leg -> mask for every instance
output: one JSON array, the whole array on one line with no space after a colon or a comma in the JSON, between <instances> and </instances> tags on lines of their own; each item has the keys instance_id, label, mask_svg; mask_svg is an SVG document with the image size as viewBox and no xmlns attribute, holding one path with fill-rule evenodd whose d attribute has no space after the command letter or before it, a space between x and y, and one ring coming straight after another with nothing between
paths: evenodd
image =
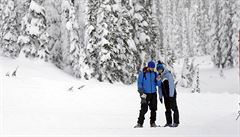
<instances>
[{"instance_id":1,"label":"leg","mask_svg":"<svg viewBox=\"0 0 240 137\"><path fill-rule=\"evenodd\" d=\"M166 111L165 112L166 120L167 124L172 124L172 118L171 114L172 116L171 112L170 101L169 97L164 97L164 102Z\"/></svg>"},{"instance_id":2,"label":"leg","mask_svg":"<svg viewBox=\"0 0 240 137\"><path fill-rule=\"evenodd\" d=\"M176 100L176 95L172 98L171 103L171 109L173 110L174 114L173 113L174 122L175 124L179 124L179 113Z\"/></svg>"},{"instance_id":3,"label":"leg","mask_svg":"<svg viewBox=\"0 0 240 137\"><path fill-rule=\"evenodd\" d=\"M146 112L147 114L148 108L148 104L146 103L141 103L141 109L139 114L138 123L142 125L143 125L145 117Z\"/></svg>"},{"instance_id":4,"label":"leg","mask_svg":"<svg viewBox=\"0 0 240 137\"><path fill-rule=\"evenodd\" d=\"M151 124L155 123L156 119L157 104L157 94L151 94L150 102L149 106L151 111L150 121L150 125Z\"/></svg>"}]
</instances>

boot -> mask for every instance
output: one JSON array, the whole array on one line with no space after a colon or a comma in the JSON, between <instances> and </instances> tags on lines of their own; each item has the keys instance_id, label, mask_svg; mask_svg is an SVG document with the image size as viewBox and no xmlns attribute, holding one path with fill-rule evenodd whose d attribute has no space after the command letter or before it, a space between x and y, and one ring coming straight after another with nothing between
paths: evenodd
<instances>
[{"instance_id":1,"label":"boot","mask_svg":"<svg viewBox=\"0 0 240 137\"><path fill-rule=\"evenodd\" d=\"M172 127L172 124L165 124L164 127Z\"/></svg>"},{"instance_id":2,"label":"boot","mask_svg":"<svg viewBox=\"0 0 240 137\"><path fill-rule=\"evenodd\" d=\"M150 123L150 127L160 127L158 124L157 126L155 122L151 124Z\"/></svg>"},{"instance_id":3,"label":"boot","mask_svg":"<svg viewBox=\"0 0 240 137\"><path fill-rule=\"evenodd\" d=\"M144 126L138 123L133 127L136 128L142 128Z\"/></svg>"},{"instance_id":4,"label":"boot","mask_svg":"<svg viewBox=\"0 0 240 137\"><path fill-rule=\"evenodd\" d=\"M178 124L174 123L173 125L172 123L172 127L178 127Z\"/></svg>"}]
</instances>

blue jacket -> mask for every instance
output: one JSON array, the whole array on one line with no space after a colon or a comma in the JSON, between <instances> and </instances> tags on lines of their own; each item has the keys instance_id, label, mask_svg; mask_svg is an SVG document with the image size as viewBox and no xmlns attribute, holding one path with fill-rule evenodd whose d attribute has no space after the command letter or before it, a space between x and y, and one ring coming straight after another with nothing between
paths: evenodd
<instances>
[{"instance_id":1,"label":"blue jacket","mask_svg":"<svg viewBox=\"0 0 240 137\"><path fill-rule=\"evenodd\" d=\"M169 86L169 97L174 97L175 87L174 80L172 74L165 68L163 73L161 77L161 80L157 82L158 86L159 99L160 98L163 96L162 86L161 84L166 80L168 80Z\"/></svg>"},{"instance_id":2,"label":"blue jacket","mask_svg":"<svg viewBox=\"0 0 240 137\"><path fill-rule=\"evenodd\" d=\"M156 87L157 85L156 80L156 76L157 76L156 72L145 72L145 76L144 77L144 73L142 70L139 74L138 79L138 90L141 90L142 89L144 93L155 93L157 91Z\"/></svg>"}]
</instances>

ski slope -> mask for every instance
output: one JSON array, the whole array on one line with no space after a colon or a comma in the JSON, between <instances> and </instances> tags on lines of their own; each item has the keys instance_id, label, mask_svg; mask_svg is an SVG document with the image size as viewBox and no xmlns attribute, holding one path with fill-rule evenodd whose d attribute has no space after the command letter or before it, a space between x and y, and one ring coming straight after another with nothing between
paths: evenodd
<instances>
[{"instance_id":1,"label":"ski slope","mask_svg":"<svg viewBox=\"0 0 240 137\"><path fill-rule=\"evenodd\" d=\"M93 80L88 81L76 79L64 72L58 69L52 64L37 60L33 61L21 57L15 60L3 57L0 57L0 90L1 114L0 121L1 125L0 132L1 137L27 136L32 137L64 136L68 137L79 136L89 137L101 136L106 137L139 136L143 137L160 136L164 137L168 136L209 136L240 137L240 118L237 122L236 118L240 109L239 105L240 101L238 72L237 68L231 69L224 71L224 77L220 77L218 70L214 69L211 64L208 57L204 57L197 59L200 66L200 79L201 93L191 93L189 89L177 87L178 95L177 99L180 115L180 124L178 128L149 128L149 111L146 115L144 126L141 130L132 128L136 123L140 107L140 101L139 96L136 90L136 84L128 86L118 83L115 84L103 83ZM157 120L156 124L165 125L164 105L158 103ZM7 72L12 73L18 65L17 77L9 77L5 76ZM180 60L178 65L180 71L181 62Z\"/></svg>"}]
</instances>

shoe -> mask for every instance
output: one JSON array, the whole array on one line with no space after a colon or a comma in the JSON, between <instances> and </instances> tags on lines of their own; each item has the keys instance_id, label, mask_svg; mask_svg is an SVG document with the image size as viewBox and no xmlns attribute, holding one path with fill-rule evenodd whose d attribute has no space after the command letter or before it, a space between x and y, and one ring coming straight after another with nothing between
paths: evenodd
<instances>
[{"instance_id":1,"label":"shoe","mask_svg":"<svg viewBox=\"0 0 240 137\"><path fill-rule=\"evenodd\" d=\"M164 127L172 127L172 124L165 124Z\"/></svg>"},{"instance_id":2,"label":"shoe","mask_svg":"<svg viewBox=\"0 0 240 137\"><path fill-rule=\"evenodd\" d=\"M138 123L138 124L133 127L136 128L142 128L144 126L142 125Z\"/></svg>"},{"instance_id":3,"label":"shoe","mask_svg":"<svg viewBox=\"0 0 240 137\"><path fill-rule=\"evenodd\" d=\"M178 124L174 123L174 125L173 123L171 127L178 127Z\"/></svg>"},{"instance_id":4,"label":"shoe","mask_svg":"<svg viewBox=\"0 0 240 137\"><path fill-rule=\"evenodd\" d=\"M150 123L150 127L160 127L158 124L157 126L155 122L151 124Z\"/></svg>"}]
</instances>

